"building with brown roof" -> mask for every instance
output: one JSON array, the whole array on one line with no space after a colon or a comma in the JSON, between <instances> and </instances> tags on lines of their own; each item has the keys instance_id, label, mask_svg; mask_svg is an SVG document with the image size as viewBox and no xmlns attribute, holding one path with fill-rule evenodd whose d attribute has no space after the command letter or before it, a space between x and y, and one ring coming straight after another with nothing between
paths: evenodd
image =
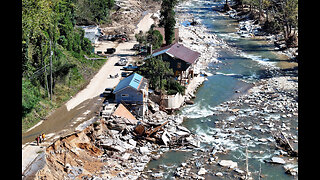
<instances>
[{"instance_id":1,"label":"building with brown roof","mask_svg":"<svg viewBox=\"0 0 320 180\"><path fill-rule=\"evenodd\" d=\"M188 79L193 78L193 64L195 64L198 60L201 54L186 47L183 44L175 43L155 50L149 58L161 56L162 60L170 63L170 67L174 72L176 77L180 77L180 79Z\"/></svg>"}]
</instances>

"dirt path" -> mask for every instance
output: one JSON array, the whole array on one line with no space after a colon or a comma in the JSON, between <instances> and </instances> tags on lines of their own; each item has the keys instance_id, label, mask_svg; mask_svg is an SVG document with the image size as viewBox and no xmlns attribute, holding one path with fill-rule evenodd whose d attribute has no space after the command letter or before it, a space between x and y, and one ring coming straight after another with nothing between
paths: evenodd
<instances>
[{"instance_id":1,"label":"dirt path","mask_svg":"<svg viewBox=\"0 0 320 180\"><path fill-rule=\"evenodd\" d=\"M136 42L135 40L130 40L132 41L122 43L117 46L114 56L110 57L95 76L91 80L87 87L81 91L64 105L51 114L46 120L31 128L26 132L22 134L22 174L28 175L34 172L36 168L34 164L40 164L45 158L38 158L43 155L46 147L56 139L73 131L81 123L91 118L95 115L95 111L100 107L103 99L98 96L103 92L105 88L111 88L117 85L120 80L122 66L114 66L120 57L127 57L130 61L134 51L130 50ZM154 21L149 19L153 13L149 13L141 20L137 26L137 32L148 30ZM36 145L34 140L37 135L43 132L47 134L45 143L42 143L40 147ZM105 49L113 45L109 43L101 43L95 50ZM118 73L120 77L112 79L108 76L117 74Z\"/></svg>"}]
</instances>

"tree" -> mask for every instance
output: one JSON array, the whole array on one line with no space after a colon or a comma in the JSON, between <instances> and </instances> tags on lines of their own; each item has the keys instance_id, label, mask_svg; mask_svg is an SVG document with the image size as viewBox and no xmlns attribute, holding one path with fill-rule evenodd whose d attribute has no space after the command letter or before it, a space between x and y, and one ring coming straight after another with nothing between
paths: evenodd
<instances>
[{"instance_id":1,"label":"tree","mask_svg":"<svg viewBox=\"0 0 320 180\"><path fill-rule=\"evenodd\" d=\"M103 23L107 21L109 17L110 11L114 5L114 0L77 0L75 4L75 18L77 19L78 23L87 25L90 24L99 24Z\"/></svg>"},{"instance_id":2,"label":"tree","mask_svg":"<svg viewBox=\"0 0 320 180\"><path fill-rule=\"evenodd\" d=\"M149 31L148 31L145 33L144 34L141 30L139 33L140 34L135 34L135 37L137 41L141 44L147 45L148 43L152 45L152 49L157 49L161 47L163 40L163 38L161 34L158 30L154 30L154 25L150 27Z\"/></svg>"},{"instance_id":3,"label":"tree","mask_svg":"<svg viewBox=\"0 0 320 180\"><path fill-rule=\"evenodd\" d=\"M147 33L147 35L146 39L147 43L153 44L152 45L152 49L157 49L161 47L163 41L163 37L159 31L158 30L154 30L155 25L152 25Z\"/></svg>"},{"instance_id":4,"label":"tree","mask_svg":"<svg viewBox=\"0 0 320 180\"><path fill-rule=\"evenodd\" d=\"M27 79L23 79L22 84L22 117L23 117L32 110L35 105L40 101L40 93L38 89L35 85L34 85Z\"/></svg>"},{"instance_id":5,"label":"tree","mask_svg":"<svg viewBox=\"0 0 320 180\"><path fill-rule=\"evenodd\" d=\"M298 27L298 0L273 0L272 5L274 21L277 21L280 25L280 30L283 32L284 36L286 42L288 47L292 47L297 45L297 42L296 31Z\"/></svg>"},{"instance_id":6,"label":"tree","mask_svg":"<svg viewBox=\"0 0 320 180\"><path fill-rule=\"evenodd\" d=\"M141 74L142 75L149 80L150 87L155 89L156 90L165 90L166 81L173 75L173 71L168 67L170 66L169 62L162 61L161 56L157 57L154 57L149 59L145 61L145 64L141 67L137 73Z\"/></svg>"},{"instance_id":7,"label":"tree","mask_svg":"<svg viewBox=\"0 0 320 180\"><path fill-rule=\"evenodd\" d=\"M226 0L224 6L224 11L229 11L231 9L229 4L228 1L229 0Z\"/></svg>"},{"instance_id":8,"label":"tree","mask_svg":"<svg viewBox=\"0 0 320 180\"><path fill-rule=\"evenodd\" d=\"M165 40L167 45L171 44L173 41L175 30L174 32L175 22L176 24L175 17L175 13L173 9L177 2L177 0L163 0L162 5L161 3L160 18L161 18L160 21L159 25L160 27L164 27L165 31Z\"/></svg>"}]
</instances>

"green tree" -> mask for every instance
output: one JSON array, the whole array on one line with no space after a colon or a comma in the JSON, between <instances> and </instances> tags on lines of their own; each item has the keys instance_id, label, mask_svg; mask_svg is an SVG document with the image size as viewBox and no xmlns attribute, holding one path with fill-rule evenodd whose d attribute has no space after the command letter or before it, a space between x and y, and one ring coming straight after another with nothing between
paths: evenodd
<instances>
[{"instance_id":1,"label":"green tree","mask_svg":"<svg viewBox=\"0 0 320 180\"><path fill-rule=\"evenodd\" d=\"M39 89L35 86L27 79L23 79L22 84L22 117L23 117L33 109L40 100L40 94Z\"/></svg>"},{"instance_id":2,"label":"green tree","mask_svg":"<svg viewBox=\"0 0 320 180\"><path fill-rule=\"evenodd\" d=\"M157 49L161 47L163 41L163 37L159 31L158 30L154 30L155 25L152 25L147 33L146 38L147 43L153 44L152 45L152 49Z\"/></svg>"},{"instance_id":3,"label":"green tree","mask_svg":"<svg viewBox=\"0 0 320 180\"><path fill-rule=\"evenodd\" d=\"M156 90L165 90L166 80L170 78L173 74L172 68L171 70L169 67L170 66L169 62L162 61L161 57L154 57L145 61L145 64L141 67L137 73L141 74L141 75L150 80L149 81L150 87L155 89Z\"/></svg>"},{"instance_id":4,"label":"green tree","mask_svg":"<svg viewBox=\"0 0 320 180\"><path fill-rule=\"evenodd\" d=\"M110 11L114 5L114 0L77 0L75 4L75 17L77 20L79 24L86 24L84 25L93 24L99 24L104 23L108 20L110 12Z\"/></svg>"},{"instance_id":5,"label":"green tree","mask_svg":"<svg viewBox=\"0 0 320 180\"><path fill-rule=\"evenodd\" d=\"M163 0L161 5L160 16L160 21L159 25L160 27L164 27L165 31L165 40L167 45L171 44L173 42L174 34L174 28L176 23L175 18L174 6L177 4L177 0Z\"/></svg>"},{"instance_id":6,"label":"green tree","mask_svg":"<svg viewBox=\"0 0 320 180\"><path fill-rule=\"evenodd\" d=\"M278 6L275 6L276 12L278 12L274 15L276 21L280 22L283 33L288 46L295 46L297 42L296 35L296 31L298 27L298 0L282 0L284 1L280 1ZM294 31L291 30L294 29Z\"/></svg>"}]
</instances>

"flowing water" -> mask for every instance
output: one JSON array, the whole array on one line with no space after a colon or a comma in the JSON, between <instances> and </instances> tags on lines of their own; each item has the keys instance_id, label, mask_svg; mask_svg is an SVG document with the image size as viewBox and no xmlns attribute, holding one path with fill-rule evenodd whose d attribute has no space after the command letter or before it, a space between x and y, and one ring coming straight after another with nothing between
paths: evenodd
<instances>
[{"instance_id":1,"label":"flowing water","mask_svg":"<svg viewBox=\"0 0 320 180\"><path fill-rule=\"evenodd\" d=\"M217 115L213 115L213 111L216 106L235 97L235 91L239 90L242 92L252 86L252 83L269 76L268 69L275 68L291 67L293 65L283 60L284 57L277 54L273 51L274 45L265 41L266 40L242 38L236 33L238 25L237 21L232 19L213 10L212 6L221 7L225 1L208 1L200 0L196 1L192 0L186 2L179 6L179 9L191 14L209 29L210 33L216 34L220 38L227 42L231 46L239 51L231 51L228 49L219 49L219 59L222 63L209 65L208 71L216 75L209 76L207 81L199 88L193 105L189 105L183 108L179 113L185 116L183 125L195 133L204 137L206 142L201 144L202 148L212 147L214 140L209 134L215 127L215 120L225 118ZM171 179L174 175L175 169L183 162L192 157L196 149L190 152L170 151L163 154L160 159L150 161L144 171L163 169L164 173L163 179ZM266 152L260 155L250 155L249 158L250 169L255 172L259 170L261 164L262 173L267 175L268 179L294 179L293 176L285 174L282 166L275 166L261 162L263 158L271 157L273 152L266 150ZM230 159L238 162L241 169L244 169L244 147L237 145L233 142L224 142L229 144L232 150L227 155L219 155L219 159ZM253 144L250 148L251 151L268 148L263 146L255 147ZM214 176L206 176L207 179L218 179ZM260 139L259 134L255 134ZM221 178L226 180L226 177Z\"/></svg>"}]
</instances>

